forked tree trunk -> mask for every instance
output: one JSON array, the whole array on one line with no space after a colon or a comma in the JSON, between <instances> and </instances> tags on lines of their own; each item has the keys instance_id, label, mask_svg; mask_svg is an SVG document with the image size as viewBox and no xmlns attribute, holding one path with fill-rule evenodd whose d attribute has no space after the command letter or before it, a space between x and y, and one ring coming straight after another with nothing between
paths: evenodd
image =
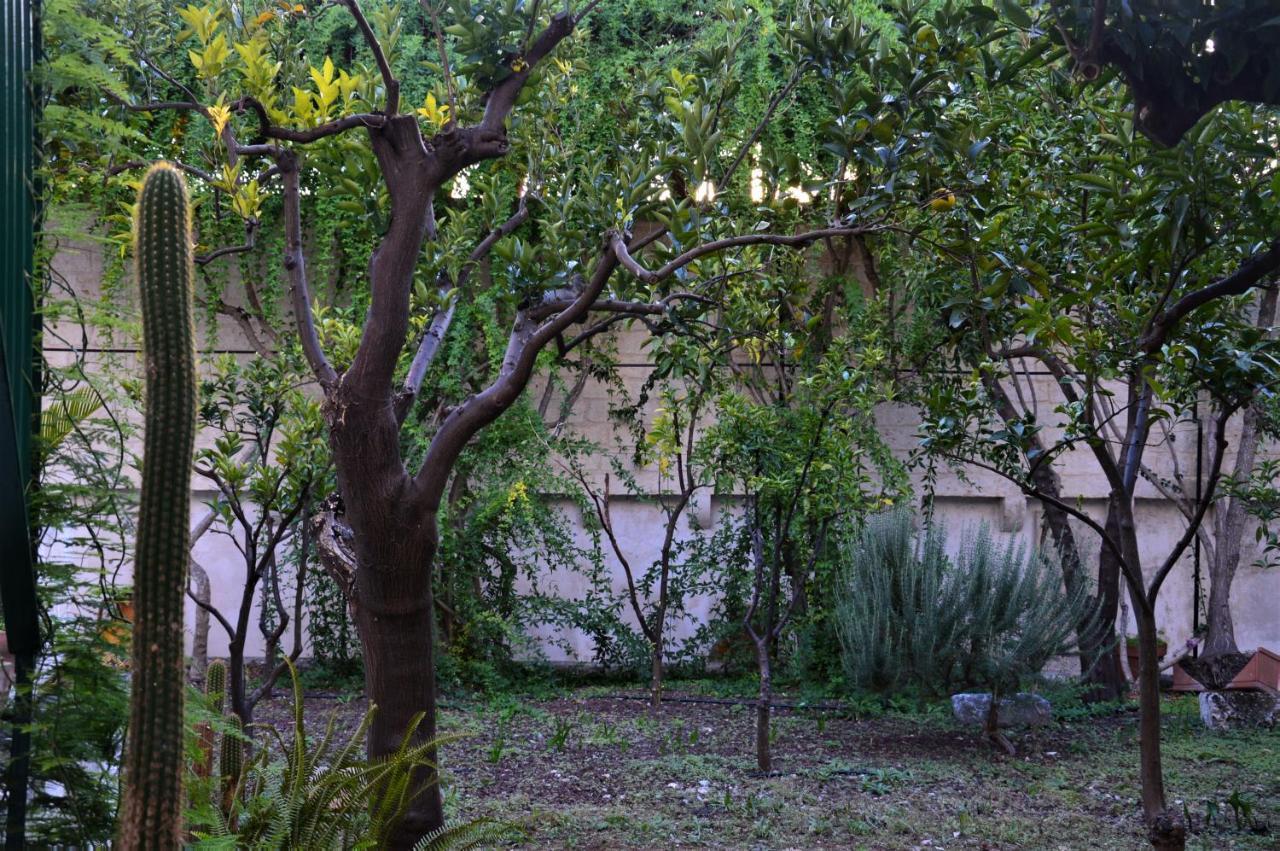
<instances>
[{"instance_id":1,"label":"forked tree trunk","mask_svg":"<svg viewBox=\"0 0 1280 851\"><path fill-rule=\"evenodd\" d=\"M1178 817L1168 810L1163 779L1161 745L1161 707L1160 703L1158 637L1154 611L1146 599L1142 579L1141 561L1131 500L1113 498L1107 530L1114 528L1129 570L1125 578L1137 631L1139 654L1138 669L1136 673L1139 702L1139 748L1142 809L1152 845L1157 848L1182 849L1185 843L1185 828Z\"/></svg>"}]
</instances>

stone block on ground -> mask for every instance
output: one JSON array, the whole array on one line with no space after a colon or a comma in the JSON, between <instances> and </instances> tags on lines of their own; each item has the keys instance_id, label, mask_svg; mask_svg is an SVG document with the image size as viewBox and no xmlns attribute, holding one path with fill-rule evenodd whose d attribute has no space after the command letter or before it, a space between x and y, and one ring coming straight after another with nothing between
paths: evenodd
<instances>
[{"instance_id":1,"label":"stone block on ground","mask_svg":"<svg viewBox=\"0 0 1280 851\"><path fill-rule=\"evenodd\" d=\"M1280 720L1280 697L1264 691L1229 690L1225 691L1206 691L1199 694L1200 718L1208 729L1216 731L1265 728L1274 728Z\"/></svg>"},{"instance_id":2,"label":"stone block on ground","mask_svg":"<svg viewBox=\"0 0 1280 851\"><path fill-rule=\"evenodd\" d=\"M1052 707L1048 700L1038 695L1027 693L1019 693L1000 699L997 714L998 727L1025 726L1043 726L1052 722ZM990 708L991 695L987 693L964 693L951 696L953 713L957 721L964 724L984 725Z\"/></svg>"}]
</instances>

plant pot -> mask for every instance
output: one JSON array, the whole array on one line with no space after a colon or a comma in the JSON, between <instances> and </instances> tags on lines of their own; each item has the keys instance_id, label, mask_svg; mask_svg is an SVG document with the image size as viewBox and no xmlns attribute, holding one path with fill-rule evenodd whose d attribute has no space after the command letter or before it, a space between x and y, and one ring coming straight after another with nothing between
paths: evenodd
<instances>
[{"instance_id":1,"label":"plant pot","mask_svg":"<svg viewBox=\"0 0 1280 851\"><path fill-rule=\"evenodd\" d=\"M1280 655L1266 648L1259 647L1244 668L1227 685L1227 689L1259 689L1274 693L1280 690Z\"/></svg>"},{"instance_id":2,"label":"plant pot","mask_svg":"<svg viewBox=\"0 0 1280 851\"><path fill-rule=\"evenodd\" d=\"M1174 665L1172 670L1173 680L1173 684L1170 689L1176 692L1195 693L1206 691L1206 687L1185 670L1180 662Z\"/></svg>"},{"instance_id":3,"label":"plant pot","mask_svg":"<svg viewBox=\"0 0 1280 851\"><path fill-rule=\"evenodd\" d=\"M1140 651L1138 646L1136 640L1126 641L1125 648L1128 664L1128 670L1133 674L1136 681L1140 663ZM1157 639L1156 652L1157 660L1162 659L1166 654L1168 647L1167 642L1162 639Z\"/></svg>"},{"instance_id":4,"label":"plant pot","mask_svg":"<svg viewBox=\"0 0 1280 851\"><path fill-rule=\"evenodd\" d=\"M112 618L102 627L100 634L104 642L115 646L119 646L126 642L131 632L134 615L134 605L131 599L122 599L114 602L121 615L117 618Z\"/></svg>"},{"instance_id":5,"label":"plant pot","mask_svg":"<svg viewBox=\"0 0 1280 851\"><path fill-rule=\"evenodd\" d=\"M1214 673L1212 668L1198 670L1197 665L1203 666L1201 659L1190 663L1190 672L1181 662L1174 666L1174 690L1185 692L1203 692L1207 690L1249 690L1280 691L1280 654L1265 648L1259 648L1251 654L1225 654L1208 662L1221 667L1222 660L1247 659L1232 675L1232 668Z\"/></svg>"}]
</instances>

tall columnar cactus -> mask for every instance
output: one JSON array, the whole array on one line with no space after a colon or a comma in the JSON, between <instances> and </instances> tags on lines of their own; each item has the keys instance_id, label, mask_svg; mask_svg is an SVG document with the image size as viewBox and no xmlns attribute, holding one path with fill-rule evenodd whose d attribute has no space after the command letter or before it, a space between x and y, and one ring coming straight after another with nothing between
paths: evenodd
<instances>
[{"instance_id":1,"label":"tall columnar cactus","mask_svg":"<svg viewBox=\"0 0 1280 851\"><path fill-rule=\"evenodd\" d=\"M205 688L206 696L209 700L211 709L220 715L225 707L226 698L227 670L226 663L221 660L210 661L206 671Z\"/></svg>"},{"instance_id":2,"label":"tall columnar cactus","mask_svg":"<svg viewBox=\"0 0 1280 851\"><path fill-rule=\"evenodd\" d=\"M135 253L143 326L146 382L145 434L140 505L134 563L135 622L133 635L132 694L120 847L130 849L175 849L181 847L183 794L183 653L184 593L189 555L189 494L197 399L192 306L193 284L190 209L185 184L179 171L165 162L150 168L140 190L135 219Z\"/></svg>"}]
</instances>

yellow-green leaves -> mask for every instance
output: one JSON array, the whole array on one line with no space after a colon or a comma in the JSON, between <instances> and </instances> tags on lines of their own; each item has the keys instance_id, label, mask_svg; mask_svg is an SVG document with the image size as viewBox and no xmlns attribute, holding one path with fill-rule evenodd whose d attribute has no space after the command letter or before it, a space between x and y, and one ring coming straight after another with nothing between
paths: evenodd
<instances>
[{"instance_id":1,"label":"yellow-green leaves","mask_svg":"<svg viewBox=\"0 0 1280 851\"><path fill-rule=\"evenodd\" d=\"M263 197L260 191L258 180L253 179L243 186L238 188L233 196L231 204L234 211L243 219L257 219L262 203Z\"/></svg>"},{"instance_id":2,"label":"yellow-green leaves","mask_svg":"<svg viewBox=\"0 0 1280 851\"><path fill-rule=\"evenodd\" d=\"M326 56L321 69L310 68L310 77L316 88L315 100L317 109L322 113L327 113L329 109L336 101L340 94L340 88L335 78L335 68L331 59Z\"/></svg>"},{"instance_id":3,"label":"yellow-green leaves","mask_svg":"<svg viewBox=\"0 0 1280 851\"><path fill-rule=\"evenodd\" d=\"M308 72L315 88L313 92L293 86L294 103L293 108L293 118L304 125L317 123L328 119L339 102L348 103L356 96L363 79L359 76L353 76L344 71L337 71L330 57L326 57L320 68L311 67Z\"/></svg>"},{"instance_id":4,"label":"yellow-green leaves","mask_svg":"<svg viewBox=\"0 0 1280 851\"><path fill-rule=\"evenodd\" d=\"M186 28L179 33L178 40L182 41L195 36L202 45L208 45L213 37L220 23L221 11L210 5L202 6L189 5L176 11L186 24Z\"/></svg>"},{"instance_id":5,"label":"yellow-green leaves","mask_svg":"<svg viewBox=\"0 0 1280 851\"><path fill-rule=\"evenodd\" d=\"M447 125L450 119L450 108L448 104L439 104L434 94L429 92L426 97L423 107L417 109L416 113L423 118L434 131L439 132Z\"/></svg>"},{"instance_id":6,"label":"yellow-green leaves","mask_svg":"<svg viewBox=\"0 0 1280 851\"><path fill-rule=\"evenodd\" d=\"M223 70L231 52L225 36L218 32L221 16L221 10L211 5L201 6L190 5L177 11L187 26L179 35L179 42L194 37L200 42L201 48L197 50L190 50L188 55L200 78L206 80L212 80Z\"/></svg>"},{"instance_id":7,"label":"yellow-green leaves","mask_svg":"<svg viewBox=\"0 0 1280 851\"><path fill-rule=\"evenodd\" d=\"M280 120L276 103L276 77L282 66L281 62L272 60L268 54L269 42L265 32L259 29L249 41L235 44L235 49L241 61L240 73L243 79L246 90L264 106L272 120Z\"/></svg>"},{"instance_id":8,"label":"yellow-green leaves","mask_svg":"<svg viewBox=\"0 0 1280 851\"><path fill-rule=\"evenodd\" d=\"M217 103L208 108L208 117L213 126L215 138L220 137L223 131L230 120L231 114L229 107L225 105L221 97L220 97Z\"/></svg>"},{"instance_id":9,"label":"yellow-green leaves","mask_svg":"<svg viewBox=\"0 0 1280 851\"><path fill-rule=\"evenodd\" d=\"M199 52L193 50L189 51L189 57L200 78L206 80L211 80L217 77L223 70L230 55L230 50L223 34L218 34Z\"/></svg>"}]
</instances>

